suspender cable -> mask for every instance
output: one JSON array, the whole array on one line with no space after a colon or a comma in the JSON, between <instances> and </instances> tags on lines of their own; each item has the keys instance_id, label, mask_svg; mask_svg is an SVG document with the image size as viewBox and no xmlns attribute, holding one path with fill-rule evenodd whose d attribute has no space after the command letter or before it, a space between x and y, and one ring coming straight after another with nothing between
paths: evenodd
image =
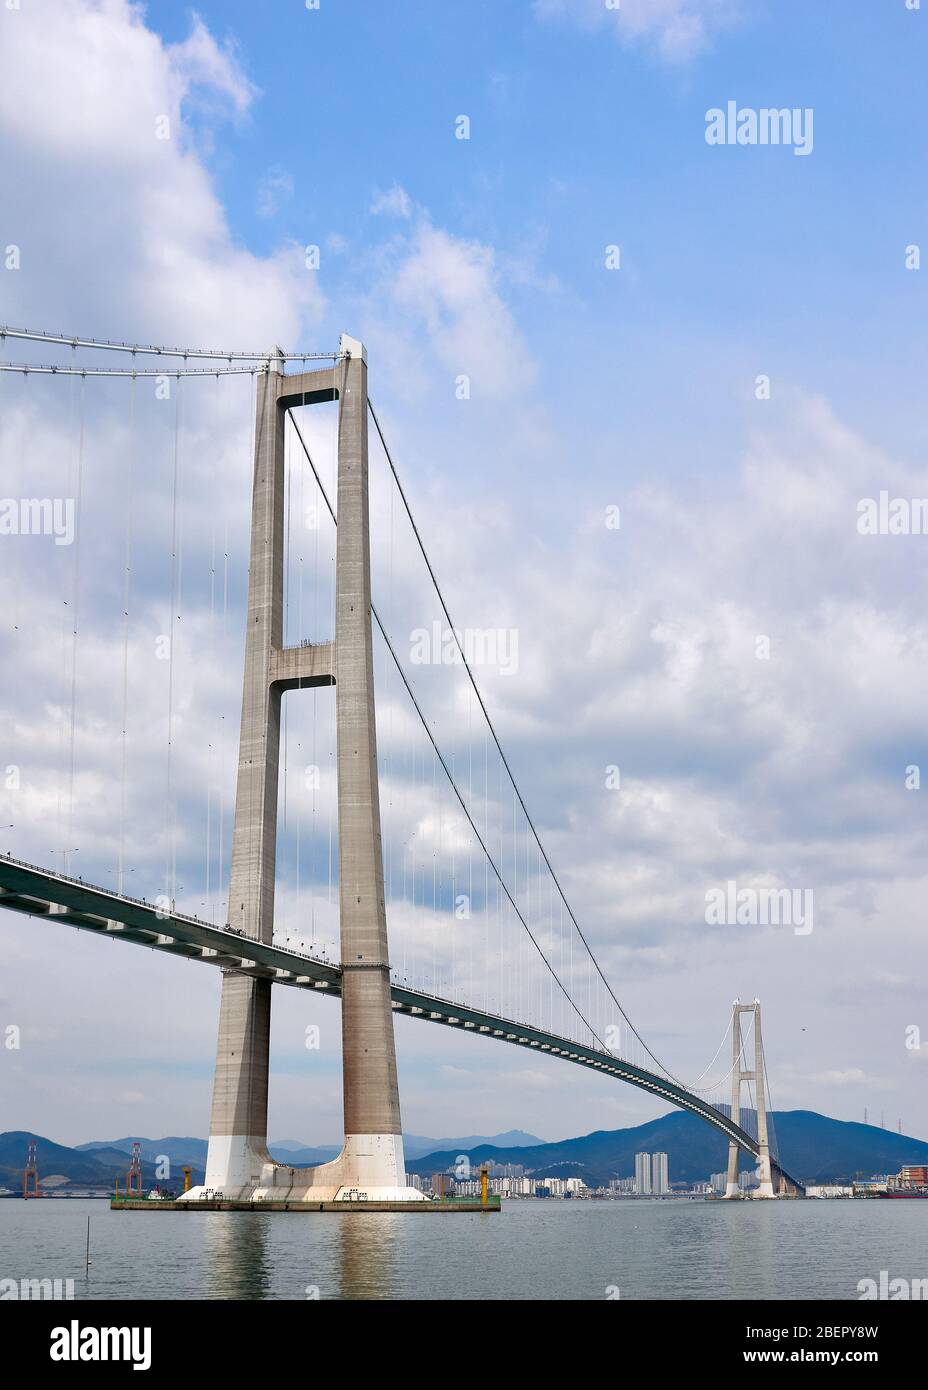
<instances>
[{"instance_id":1,"label":"suspender cable","mask_svg":"<svg viewBox=\"0 0 928 1390\"><path fill-rule=\"evenodd\" d=\"M129 611L132 534L132 496L136 443L136 384L134 380L130 383L129 406L129 443L126 473L126 516L123 597L123 660L122 685L121 774L120 826L117 879L117 892L122 895L124 883L126 802L127 798L127 758Z\"/></svg>"},{"instance_id":2,"label":"suspender cable","mask_svg":"<svg viewBox=\"0 0 928 1390\"><path fill-rule=\"evenodd\" d=\"M81 513L83 462L85 429L85 384L82 380L79 395L79 428L75 509L75 555L72 600L72 642L70 700L69 761L68 834L68 849L63 854L64 872L68 872L70 849L73 832L75 762L76 690L78 650L81 542Z\"/></svg>"},{"instance_id":3,"label":"suspender cable","mask_svg":"<svg viewBox=\"0 0 928 1390\"><path fill-rule=\"evenodd\" d=\"M174 802L173 773L173 707L176 609L179 601L180 567L180 535L178 521L178 497L180 454L180 387L178 383L175 399L173 461L171 567L171 592L168 634L167 774L168 856L167 869L168 895L173 908L176 886L176 810Z\"/></svg>"}]
</instances>

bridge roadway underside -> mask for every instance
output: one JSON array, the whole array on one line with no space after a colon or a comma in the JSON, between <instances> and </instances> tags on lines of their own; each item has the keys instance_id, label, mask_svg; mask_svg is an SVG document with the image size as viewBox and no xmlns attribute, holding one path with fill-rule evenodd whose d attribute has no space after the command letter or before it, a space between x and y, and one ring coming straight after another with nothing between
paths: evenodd
<instances>
[{"instance_id":1,"label":"bridge roadway underside","mask_svg":"<svg viewBox=\"0 0 928 1390\"><path fill-rule=\"evenodd\" d=\"M0 855L0 907L158 950L293 987L340 995L341 967L328 961L262 943L145 901L128 897ZM706 1101L665 1077L636 1066L609 1053L467 1006L395 984L390 987L394 1012L551 1055L622 1080L704 1119L755 1160L759 1155L757 1140ZM803 1187L772 1159L774 1184L790 1195L803 1195Z\"/></svg>"}]
</instances>

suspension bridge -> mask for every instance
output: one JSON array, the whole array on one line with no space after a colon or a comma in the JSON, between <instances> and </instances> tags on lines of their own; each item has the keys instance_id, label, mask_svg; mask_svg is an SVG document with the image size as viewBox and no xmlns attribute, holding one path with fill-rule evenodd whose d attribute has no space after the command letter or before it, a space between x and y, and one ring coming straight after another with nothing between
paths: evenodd
<instances>
[{"instance_id":1,"label":"suspension bridge","mask_svg":"<svg viewBox=\"0 0 928 1390\"><path fill-rule=\"evenodd\" d=\"M60 609L59 690L33 690L57 735L43 765L41 802L53 813L61 869L0 855L0 905L20 914L220 967L222 994L206 1182L186 1200L320 1204L362 1200L398 1207L423 1200L405 1179L393 1021L398 1013L598 1070L701 1117L729 1140L728 1197L739 1195L739 1152L757 1163L761 1197L802 1192L782 1164L772 1126L758 1002L736 1004L716 1056L700 1077L686 1083L660 1063L621 1005L566 895L491 718L467 631L455 626L369 393L365 347L344 334L335 352L298 354L169 348L1 328L0 342L42 342L59 360L50 363L0 362L6 385L20 376L23 395L5 400L7 462L19 440L20 494L12 514L21 535L51 531L62 556L52 575L38 563L10 589L13 632ZM271 1002L275 983L341 998L346 1143L334 1162L296 1171L274 1162L266 1150ZM244 508L204 460L207 438L221 421L232 452L248 437L252 495L245 602L235 604L235 538ZM22 442L39 416L67 419L67 483L44 476L49 497L26 497L38 484ZM231 697L198 687L239 661L241 626L246 645L236 760ZM163 755L164 805L139 805L133 763L150 778ZM32 395L39 381L67 379L68 402ZM221 393L229 377L248 382L248 399L233 406ZM754 1056L748 1066L740 1019L754 1017ZM130 875L149 876L150 900L126 892ZM52 498L72 504L71 527L57 524ZM730 1035L731 1067L707 1081ZM165 622L159 585L159 557L170 594ZM188 843L193 826L201 826L202 855ZM150 458L159 451L169 466L160 477ZM119 364L99 366L100 354L122 354ZM69 872L78 853L87 875Z\"/></svg>"}]
</instances>

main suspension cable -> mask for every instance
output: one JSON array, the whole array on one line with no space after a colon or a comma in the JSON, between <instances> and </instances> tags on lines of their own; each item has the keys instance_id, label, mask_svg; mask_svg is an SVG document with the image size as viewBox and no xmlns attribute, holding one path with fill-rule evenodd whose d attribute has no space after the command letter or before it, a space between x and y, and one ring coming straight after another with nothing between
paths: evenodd
<instances>
[{"instance_id":1,"label":"main suspension cable","mask_svg":"<svg viewBox=\"0 0 928 1390\"><path fill-rule=\"evenodd\" d=\"M693 1083L687 1083L687 1089L702 1094L709 1094L725 1082L731 1075L737 1063L733 1062L726 1074L719 1078L715 1078L709 1086L700 1088L699 1084L710 1071L718 1058L731 1032L734 1019L732 1015L714 1056L707 1066Z\"/></svg>"},{"instance_id":2,"label":"main suspension cable","mask_svg":"<svg viewBox=\"0 0 928 1390\"><path fill-rule=\"evenodd\" d=\"M44 374L67 376L96 377L154 377L159 378L202 377L211 378L227 375L252 375L265 371L267 367L179 368L148 369L126 368L94 368L79 366L63 366L48 364L16 363L0 362L0 371L39 375Z\"/></svg>"},{"instance_id":3,"label":"main suspension cable","mask_svg":"<svg viewBox=\"0 0 928 1390\"><path fill-rule=\"evenodd\" d=\"M532 932L502 875L470 812L424 714L377 610L372 601L371 611L387 647L438 759L478 842L506 896L528 936L552 977L582 1023L604 1052L610 1051L574 1001ZM337 518L298 424L290 410L287 411L332 520L337 527Z\"/></svg>"},{"instance_id":4,"label":"main suspension cable","mask_svg":"<svg viewBox=\"0 0 928 1390\"><path fill-rule=\"evenodd\" d=\"M337 352L321 352L287 353L275 350L266 350L255 353L238 350L220 350L172 347L131 343L52 333L40 330L18 329L3 324L0 328L0 343L7 337L18 340L49 343L74 348L83 348L151 355L232 361L236 360L267 361L274 360L297 361L322 360L337 360L343 355Z\"/></svg>"},{"instance_id":5,"label":"main suspension cable","mask_svg":"<svg viewBox=\"0 0 928 1390\"><path fill-rule=\"evenodd\" d=\"M580 940L614 1004L632 1033L655 1064L669 1077L681 1085L685 1085L659 1061L633 1024L614 992L599 964L576 918L548 856L504 752L467 658L457 630L454 625L400 480L373 405L369 400L369 409L417 542L438 599L498 752L541 855Z\"/></svg>"}]
</instances>

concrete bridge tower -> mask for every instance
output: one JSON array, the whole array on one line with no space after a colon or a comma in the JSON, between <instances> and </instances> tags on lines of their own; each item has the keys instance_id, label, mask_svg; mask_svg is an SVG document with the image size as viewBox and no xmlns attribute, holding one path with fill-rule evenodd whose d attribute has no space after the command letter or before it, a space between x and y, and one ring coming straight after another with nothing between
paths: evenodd
<instances>
[{"instance_id":1,"label":"concrete bridge tower","mask_svg":"<svg viewBox=\"0 0 928 1390\"><path fill-rule=\"evenodd\" d=\"M759 999L750 1004L742 1004L736 1000L733 1006L732 1034L733 1048L731 1119L740 1123L741 1086L745 1082L754 1081L756 1100L759 1178L759 1187L751 1193L753 1199L775 1198L773 1187L766 1112L765 1073L761 1025L761 1011ZM744 1043L742 1033L741 1016L746 1012L754 1015L754 1070L743 1070ZM738 1182L739 1149L736 1143L730 1141L725 1199L742 1197Z\"/></svg>"},{"instance_id":2,"label":"concrete bridge tower","mask_svg":"<svg viewBox=\"0 0 928 1390\"><path fill-rule=\"evenodd\" d=\"M229 924L251 938L270 943L273 931L281 696L287 689L334 685L336 703L345 1146L336 1160L313 1168L295 1169L273 1162L266 1147L272 979L234 965L224 970L206 1179L185 1197L188 1201L219 1193L236 1200L321 1200L420 1201L421 1193L406 1185L392 1015L383 875L373 685L368 488L367 367L364 345L342 334L337 363L331 368L286 375L280 357L271 361L258 386L244 682L229 897ZM290 649L283 645L284 569L284 428L288 407L338 402L336 609L334 641Z\"/></svg>"}]
</instances>

